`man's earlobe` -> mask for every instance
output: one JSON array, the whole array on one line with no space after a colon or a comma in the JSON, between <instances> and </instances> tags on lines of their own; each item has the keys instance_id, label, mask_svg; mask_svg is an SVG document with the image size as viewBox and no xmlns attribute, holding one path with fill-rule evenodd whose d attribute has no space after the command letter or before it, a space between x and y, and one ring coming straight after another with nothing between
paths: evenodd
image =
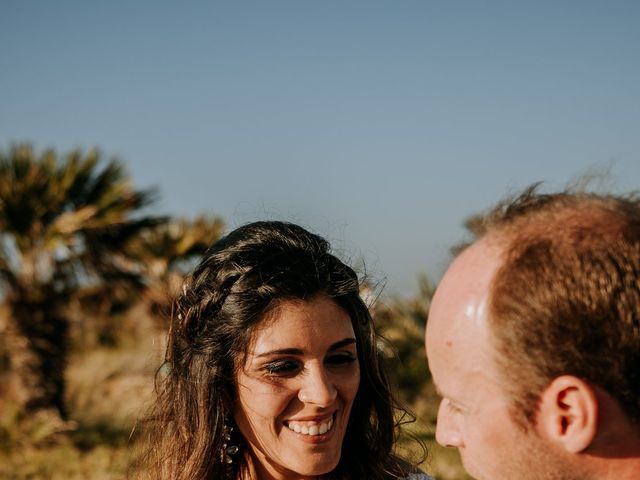
<instances>
[{"instance_id":1,"label":"man's earlobe","mask_svg":"<svg viewBox=\"0 0 640 480\"><path fill-rule=\"evenodd\" d=\"M564 375L553 380L544 391L541 397L538 423L543 430L543 434L551 441L570 453L578 453L588 448L596 436L598 419L598 402L593 388L586 382L574 376Z\"/></svg>"}]
</instances>

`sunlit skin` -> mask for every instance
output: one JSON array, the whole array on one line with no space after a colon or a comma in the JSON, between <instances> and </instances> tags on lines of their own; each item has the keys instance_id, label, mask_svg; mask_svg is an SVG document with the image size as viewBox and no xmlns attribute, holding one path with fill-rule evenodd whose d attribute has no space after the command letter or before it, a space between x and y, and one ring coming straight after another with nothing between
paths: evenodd
<instances>
[{"instance_id":1,"label":"sunlit skin","mask_svg":"<svg viewBox=\"0 0 640 480\"><path fill-rule=\"evenodd\" d=\"M352 405L358 389L360 376L355 336L349 315L331 299L322 296L306 301L284 301L254 332L245 364L237 374L237 398L233 416L249 447L250 463L259 480L286 480L309 479L332 471L338 463ZM306 429L314 435L294 431L295 428ZM321 433L329 424L331 429Z\"/></svg>"},{"instance_id":2,"label":"sunlit skin","mask_svg":"<svg viewBox=\"0 0 640 480\"><path fill-rule=\"evenodd\" d=\"M504 382L496 366L487 316L487 309L491 280L501 263L499 247L485 240L470 247L457 258L443 278L434 296L430 310L426 336L426 347L430 370L442 400L438 412L436 438L441 445L458 448L467 472L479 480L546 479L578 478L561 468L562 455L541 439L534 429L524 433L514 422L509 411L510 405Z\"/></svg>"}]
</instances>

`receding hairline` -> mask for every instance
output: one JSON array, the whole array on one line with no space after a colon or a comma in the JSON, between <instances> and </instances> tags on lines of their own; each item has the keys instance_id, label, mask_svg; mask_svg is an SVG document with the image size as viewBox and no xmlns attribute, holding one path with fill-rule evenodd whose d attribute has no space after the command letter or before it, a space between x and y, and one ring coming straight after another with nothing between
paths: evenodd
<instances>
[{"instance_id":1,"label":"receding hairline","mask_svg":"<svg viewBox=\"0 0 640 480\"><path fill-rule=\"evenodd\" d=\"M556 275L566 267L570 268L562 274L572 284L571 267L593 258L606 262L617 252L628 252L629 245L639 246L640 240L640 200L632 195L624 196L561 193L556 196L547 196L547 202L536 203L531 209L523 208L509 216L507 207L504 219L497 215L486 222L486 228L472 245L490 240L502 246L502 264L493 277L489 295L488 318L492 341L497 348L495 357L499 361L514 362L508 350L514 346L523 346L527 343L512 342L513 338L504 333L507 324L501 321L502 309L510 310L509 303L516 305L521 297L508 294L514 288L512 282L517 277L521 268L531 274L536 264L543 268L545 258L558 268ZM523 384L514 384L518 390L513 397L519 407L539 394L541 385L534 386L533 382L527 387ZM522 367L537 365L536 357L526 354L516 357L524 361ZM539 372L534 367L528 380L537 378L542 382L545 378L542 367ZM514 322L518 322L517 317L509 316ZM502 301L506 292L507 304ZM539 252L547 252L542 257Z\"/></svg>"},{"instance_id":2,"label":"receding hairline","mask_svg":"<svg viewBox=\"0 0 640 480\"><path fill-rule=\"evenodd\" d=\"M615 210L615 199L586 196L571 197L574 202L547 206L537 211L527 212L511 220L488 225L487 229L480 237L457 252L454 261L470 249L483 244L497 252L500 264L493 273L488 292L488 325L494 325L492 312L495 301L495 284L511 266L515 259L525 254L525 250L532 245L546 242L558 251L572 252L578 247L595 248L605 248L607 244L624 235L629 227L629 220L620 212Z\"/></svg>"}]
</instances>

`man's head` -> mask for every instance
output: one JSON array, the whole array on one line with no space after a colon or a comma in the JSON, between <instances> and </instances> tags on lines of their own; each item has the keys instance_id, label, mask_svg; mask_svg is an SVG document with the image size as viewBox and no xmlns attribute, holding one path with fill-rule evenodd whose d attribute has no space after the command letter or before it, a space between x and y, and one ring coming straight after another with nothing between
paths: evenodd
<instances>
[{"instance_id":1,"label":"man's head","mask_svg":"<svg viewBox=\"0 0 640 480\"><path fill-rule=\"evenodd\" d=\"M468 471L479 478L590 478L604 465L620 465L626 459L640 458L640 418L640 201L634 199L578 193L539 195L532 188L515 200L498 205L485 219L477 240L460 254L445 275L433 299L427 327L427 353L434 380L444 398L439 410L437 438L440 443L459 448Z\"/></svg>"}]
</instances>

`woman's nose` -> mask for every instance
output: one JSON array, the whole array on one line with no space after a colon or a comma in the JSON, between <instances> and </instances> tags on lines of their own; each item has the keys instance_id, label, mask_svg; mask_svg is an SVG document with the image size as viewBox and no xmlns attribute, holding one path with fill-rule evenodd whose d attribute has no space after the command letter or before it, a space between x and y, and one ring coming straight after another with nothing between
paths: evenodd
<instances>
[{"instance_id":1,"label":"woman's nose","mask_svg":"<svg viewBox=\"0 0 640 480\"><path fill-rule=\"evenodd\" d=\"M302 402L317 405L323 407L331 405L337 397L337 389L325 371L321 368L310 370L303 380L298 396Z\"/></svg>"}]
</instances>

